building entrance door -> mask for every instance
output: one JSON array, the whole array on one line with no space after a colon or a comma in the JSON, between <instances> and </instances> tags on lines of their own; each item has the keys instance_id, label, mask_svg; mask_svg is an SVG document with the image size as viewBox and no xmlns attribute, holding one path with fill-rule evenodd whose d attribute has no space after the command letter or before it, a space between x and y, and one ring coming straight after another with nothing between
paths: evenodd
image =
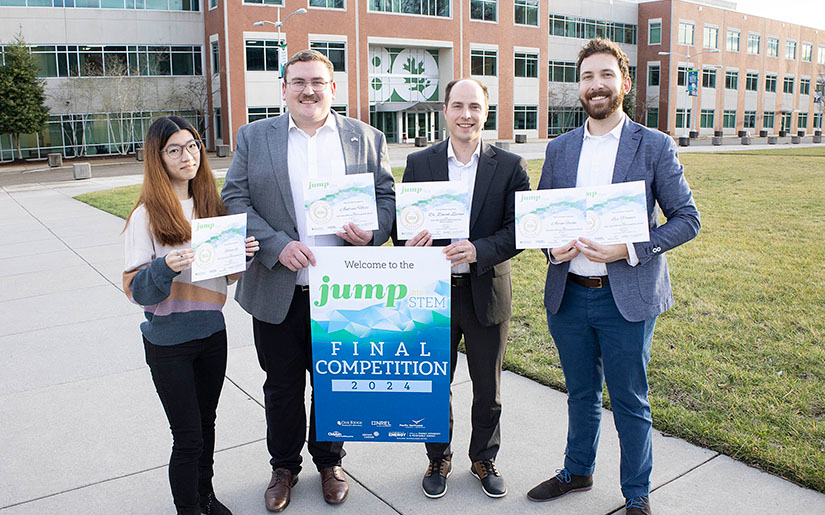
<instances>
[{"instance_id":1,"label":"building entrance door","mask_svg":"<svg viewBox=\"0 0 825 515\"><path fill-rule=\"evenodd\" d=\"M405 134L408 141L414 140L415 137L426 137L427 142L434 142L439 136L439 117L437 111L407 111L403 113L403 134Z\"/></svg>"}]
</instances>

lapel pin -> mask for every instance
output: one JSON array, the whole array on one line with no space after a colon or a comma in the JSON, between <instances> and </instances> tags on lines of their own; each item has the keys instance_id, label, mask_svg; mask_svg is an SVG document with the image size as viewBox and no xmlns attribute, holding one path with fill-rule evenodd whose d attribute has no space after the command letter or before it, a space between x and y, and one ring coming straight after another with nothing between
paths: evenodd
<instances>
[{"instance_id":1,"label":"lapel pin","mask_svg":"<svg viewBox=\"0 0 825 515\"><path fill-rule=\"evenodd\" d=\"M353 136L352 138L351 136L351 142L357 142L358 140L358 138Z\"/></svg>"}]
</instances>

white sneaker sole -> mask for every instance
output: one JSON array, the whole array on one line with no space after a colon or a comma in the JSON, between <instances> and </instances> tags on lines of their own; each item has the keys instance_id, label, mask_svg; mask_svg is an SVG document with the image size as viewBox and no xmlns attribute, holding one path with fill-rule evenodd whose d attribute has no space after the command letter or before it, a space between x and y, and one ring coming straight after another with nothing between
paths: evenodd
<instances>
[{"instance_id":1,"label":"white sneaker sole","mask_svg":"<svg viewBox=\"0 0 825 515\"><path fill-rule=\"evenodd\" d=\"M501 498L505 496L508 492L508 491L505 486L505 488L504 492L499 494L495 494L490 492L485 489L483 483L481 484L482 490L488 497L495 498ZM481 482L481 479L475 471L476 470L471 470L472 475Z\"/></svg>"}]
</instances>

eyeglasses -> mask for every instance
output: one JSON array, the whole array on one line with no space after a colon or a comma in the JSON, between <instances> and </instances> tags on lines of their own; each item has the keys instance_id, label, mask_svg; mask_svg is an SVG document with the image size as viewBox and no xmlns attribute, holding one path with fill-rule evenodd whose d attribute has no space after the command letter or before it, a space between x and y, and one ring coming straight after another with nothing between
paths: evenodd
<instances>
[{"instance_id":1,"label":"eyeglasses","mask_svg":"<svg viewBox=\"0 0 825 515\"><path fill-rule=\"evenodd\" d=\"M170 144L163 150L160 152L166 153L169 158L174 159L179 159L182 157L184 148L190 155L194 156L200 152L202 145L201 141L193 139L184 145Z\"/></svg>"},{"instance_id":2,"label":"eyeglasses","mask_svg":"<svg viewBox=\"0 0 825 515\"><path fill-rule=\"evenodd\" d=\"M308 84L310 85L313 91L318 92L324 90L330 82L330 81L313 80L308 82L303 80L296 80L288 83L287 84L290 90L297 93L303 92Z\"/></svg>"}]
</instances>

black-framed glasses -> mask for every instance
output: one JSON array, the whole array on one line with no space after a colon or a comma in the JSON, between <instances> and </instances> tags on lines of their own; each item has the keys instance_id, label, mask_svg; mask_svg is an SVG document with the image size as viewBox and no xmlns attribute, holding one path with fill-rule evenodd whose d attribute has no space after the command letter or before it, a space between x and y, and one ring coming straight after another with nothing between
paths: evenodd
<instances>
[{"instance_id":1,"label":"black-framed glasses","mask_svg":"<svg viewBox=\"0 0 825 515\"><path fill-rule=\"evenodd\" d=\"M299 93L304 91L307 85L310 85L313 91L318 92L324 90L331 81L311 80L313 81L295 80L296 81L288 82L287 84L290 90L294 92Z\"/></svg>"},{"instance_id":2,"label":"black-framed glasses","mask_svg":"<svg viewBox=\"0 0 825 515\"><path fill-rule=\"evenodd\" d=\"M184 148L190 155L194 156L200 152L202 145L201 141L193 139L183 145L171 144L164 149L160 152L166 153L169 158L174 159L179 159L182 157Z\"/></svg>"}]
</instances>

